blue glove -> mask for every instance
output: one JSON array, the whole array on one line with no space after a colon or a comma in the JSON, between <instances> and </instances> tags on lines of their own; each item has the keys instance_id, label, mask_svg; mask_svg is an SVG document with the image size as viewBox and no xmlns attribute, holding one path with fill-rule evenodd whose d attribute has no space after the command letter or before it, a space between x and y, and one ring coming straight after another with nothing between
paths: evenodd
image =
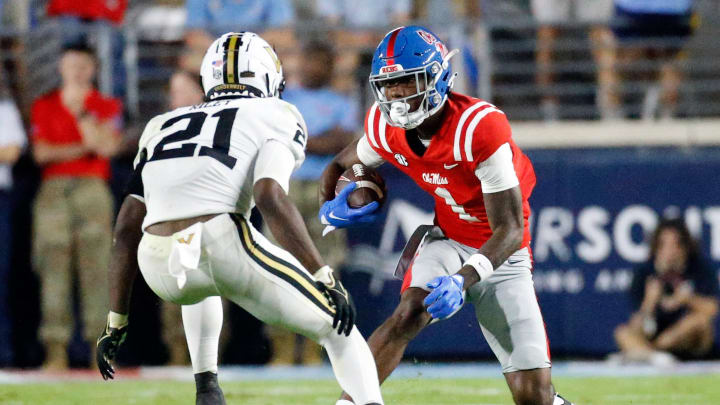
<instances>
[{"instance_id":1,"label":"blue glove","mask_svg":"<svg viewBox=\"0 0 720 405\"><path fill-rule=\"evenodd\" d=\"M319 216L321 223L337 228L342 228L354 225L358 223L370 223L376 221L377 215L370 215L379 208L379 203L374 201L360 208L352 208L348 205L347 198L352 191L356 188L357 184L353 182L347 185L333 200L327 201L322 205L319 212Z\"/></svg>"},{"instance_id":2,"label":"blue glove","mask_svg":"<svg viewBox=\"0 0 720 405\"><path fill-rule=\"evenodd\" d=\"M430 294L425 298L424 303L427 308L428 313L434 318L439 319L445 319L451 316L461 308L464 302L463 291L464 278L460 275L456 274L452 276L442 276L434 278L433 280L426 284L431 290Z\"/></svg>"}]
</instances>

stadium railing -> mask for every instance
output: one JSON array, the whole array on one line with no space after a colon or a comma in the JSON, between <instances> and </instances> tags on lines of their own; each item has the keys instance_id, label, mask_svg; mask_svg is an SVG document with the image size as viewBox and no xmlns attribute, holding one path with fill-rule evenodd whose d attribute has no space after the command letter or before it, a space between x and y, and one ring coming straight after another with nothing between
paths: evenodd
<instances>
[{"instance_id":1,"label":"stadium railing","mask_svg":"<svg viewBox=\"0 0 720 405\"><path fill-rule=\"evenodd\" d=\"M449 42L449 46L461 49L462 53L455 60L455 69L461 72L457 90L487 99L501 106L513 121L537 120L541 118L538 106L545 91L536 84L537 65L535 61L537 24L529 15L523 20L459 20L446 27L432 27ZM117 91L119 81L130 117L141 121L164 109L166 83L183 52L183 10L167 8L149 18L152 8L141 6L129 10L124 25L115 31L111 28L100 29L92 25L80 25L75 28L88 31L102 63L98 78L99 88L105 92ZM683 48L685 57L677 64L683 78L680 87L678 118L720 117L720 72L716 68L720 62L720 48L716 47L714 39L720 36L720 11L712 1L700 0L697 7L703 22ZM591 45L587 35L588 25L566 24L561 26L561 35L554 44L558 56L548 69L556 77L549 93L559 99L562 120L593 120L600 116L595 100L599 91L595 76L597 68L591 54ZM2 57L5 64L10 58L26 68L18 78L24 82L25 96L30 100L55 86L58 80L53 70L60 47L60 26L52 18L36 24L30 31L0 30L0 35L23 45L22 52L3 52ZM337 45L340 58L349 53L359 56L355 64L339 64L336 75L352 80L353 84L344 90L352 93L366 106L369 102L366 82L370 59L376 43L370 42L362 44ZM620 90L625 100L623 109L628 119L642 116L643 101L653 83L634 79L622 81ZM302 56L297 45L304 38L330 38L333 29L316 21L299 21L294 27L298 41L294 45L278 50L282 57L298 60ZM648 72L658 70L658 61L639 60L622 66L623 71ZM121 58L113 50L113 35L120 35L122 44ZM290 80L295 80L296 64L289 63L287 72ZM672 46L673 43L658 39L658 46ZM215 27L221 29L253 29L253 27ZM381 36L385 29L376 29L376 34ZM124 69L114 69L115 64L122 64Z\"/></svg>"}]
</instances>

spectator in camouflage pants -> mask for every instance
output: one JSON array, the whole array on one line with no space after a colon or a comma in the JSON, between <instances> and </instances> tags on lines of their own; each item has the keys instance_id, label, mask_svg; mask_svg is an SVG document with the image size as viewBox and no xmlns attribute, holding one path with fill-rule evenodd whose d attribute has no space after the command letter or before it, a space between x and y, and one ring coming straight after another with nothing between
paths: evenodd
<instances>
[{"instance_id":1,"label":"spectator in camouflage pants","mask_svg":"<svg viewBox=\"0 0 720 405\"><path fill-rule=\"evenodd\" d=\"M107 269L110 251L113 202L107 182L110 173L109 158L117 151L120 141L119 131L122 107L119 101L102 96L92 85L97 63L92 50L83 46L66 48L61 57L59 67L61 79L60 88L36 100L31 111L33 156L44 172L34 207L34 236L33 257L35 269L41 281L41 297L42 317L40 333L47 350L45 368L57 370L67 368L67 345L73 331L72 300L73 282L79 282L80 311L83 318L85 339L94 342L96 332L104 327L107 291Z\"/></svg>"}]
</instances>

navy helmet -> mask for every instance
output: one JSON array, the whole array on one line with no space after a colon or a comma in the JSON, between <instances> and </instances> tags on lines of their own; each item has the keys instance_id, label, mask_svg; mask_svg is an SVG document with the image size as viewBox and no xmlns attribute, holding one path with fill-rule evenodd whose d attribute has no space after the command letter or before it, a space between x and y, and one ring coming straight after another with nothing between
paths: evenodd
<instances>
[{"instance_id":1,"label":"navy helmet","mask_svg":"<svg viewBox=\"0 0 720 405\"><path fill-rule=\"evenodd\" d=\"M415 128L427 118L439 110L446 101L456 75L452 73L449 59L459 51L455 50L449 52L444 43L432 31L420 26L408 26L398 28L388 33L379 44L373 56L371 74L369 79L373 94L383 114L390 125L407 129ZM387 100L383 86L384 82L391 80L400 80L414 76L416 87L416 94L401 99ZM406 102L415 97L421 97L420 107L413 111L409 111L411 105Z\"/></svg>"}]
</instances>

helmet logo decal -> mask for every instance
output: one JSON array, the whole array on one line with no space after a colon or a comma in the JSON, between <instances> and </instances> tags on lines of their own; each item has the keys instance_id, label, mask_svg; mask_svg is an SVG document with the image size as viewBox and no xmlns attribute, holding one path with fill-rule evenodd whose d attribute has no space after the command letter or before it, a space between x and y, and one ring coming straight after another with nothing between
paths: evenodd
<instances>
[{"instance_id":1,"label":"helmet logo decal","mask_svg":"<svg viewBox=\"0 0 720 405\"><path fill-rule=\"evenodd\" d=\"M438 40L433 35L423 30L416 30L417 34L427 43L432 46Z\"/></svg>"},{"instance_id":2,"label":"helmet logo decal","mask_svg":"<svg viewBox=\"0 0 720 405\"><path fill-rule=\"evenodd\" d=\"M448 51L445 45L437 38L432 34L426 31L418 29L416 32L424 41L430 45L433 45L443 58L447 55Z\"/></svg>"},{"instance_id":3,"label":"helmet logo decal","mask_svg":"<svg viewBox=\"0 0 720 405\"><path fill-rule=\"evenodd\" d=\"M381 67L380 72L382 74L386 74L400 71L404 70L401 64L394 64L387 66Z\"/></svg>"},{"instance_id":4,"label":"helmet logo decal","mask_svg":"<svg viewBox=\"0 0 720 405\"><path fill-rule=\"evenodd\" d=\"M277 73L280 73L281 69L281 64L274 51L269 47L264 47L264 48L268 53L273 60L274 64L275 64Z\"/></svg>"}]
</instances>

